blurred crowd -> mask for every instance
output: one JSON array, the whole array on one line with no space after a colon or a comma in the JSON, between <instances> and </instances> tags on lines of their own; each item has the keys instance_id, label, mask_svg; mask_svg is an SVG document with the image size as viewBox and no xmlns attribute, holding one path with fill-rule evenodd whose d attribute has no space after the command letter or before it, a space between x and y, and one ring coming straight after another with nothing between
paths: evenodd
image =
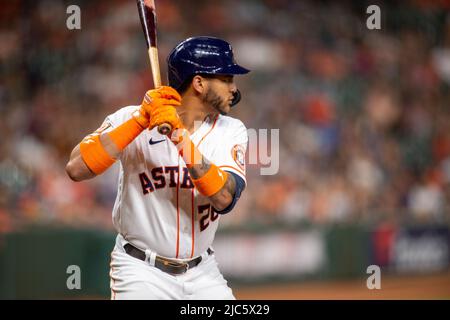
<instances>
[{"instance_id":1,"label":"blurred crowd","mask_svg":"<svg viewBox=\"0 0 450 320\"><path fill-rule=\"evenodd\" d=\"M223 219L225 225L240 225L244 223L328 223L398 221L442 222L447 219L450 195L450 22L449 5L444 1L378 1L381 11L381 30L369 30L366 26L368 2L333 1L242 0L205 1L157 1L159 54L163 78L166 74L165 57L178 42L192 35L211 35L224 38L233 45L238 62L253 70L250 74L235 79L244 97L231 115L242 120L249 129L279 129L279 172L275 175L261 175L262 164L250 164L247 169L248 186L234 212ZM141 103L143 93L153 85L135 1L126 0L94 1L38 1L12 0L3 3L0 18L0 232L12 231L31 224L50 224L112 229L111 212L116 194L118 165L101 177L81 183L71 182L64 169L73 147L87 134L95 130L107 115L124 106ZM81 30L68 30L66 7L75 3L81 8Z\"/></svg>"}]
</instances>

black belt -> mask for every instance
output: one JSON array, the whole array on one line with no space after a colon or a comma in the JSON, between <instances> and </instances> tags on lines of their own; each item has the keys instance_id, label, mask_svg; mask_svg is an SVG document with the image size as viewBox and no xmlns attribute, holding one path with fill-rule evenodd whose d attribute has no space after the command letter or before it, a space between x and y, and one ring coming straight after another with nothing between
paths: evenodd
<instances>
[{"instance_id":1,"label":"black belt","mask_svg":"<svg viewBox=\"0 0 450 320\"><path fill-rule=\"evenodd\" d=\"M202 261L202 257L200 256L194 259L184 262L184 263L165 258L164 257L156 256L155 259L155 267L167 273L177 275L185 273L187 270L196 266ZM139 249L128 243L124 245L125 252L133 257L141 260L146 262L146 256L145 252ZM208 255L211 255L213 252L213 250L209 248L207 250Z\"/></svg>"}]
</instances>

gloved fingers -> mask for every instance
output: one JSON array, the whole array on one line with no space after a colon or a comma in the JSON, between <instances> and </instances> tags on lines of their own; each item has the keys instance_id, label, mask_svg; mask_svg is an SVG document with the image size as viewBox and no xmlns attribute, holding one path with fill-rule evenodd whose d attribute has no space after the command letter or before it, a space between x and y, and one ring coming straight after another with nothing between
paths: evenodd
<instances>
[{"instance_id":1,"label":"gloved fingers","mask_svg":"<svg viewBox=\"0 0 450 320\"><path fill-rule=\"evenodd\" d=\"M181 104L181 102L177 100L173 99L164 98L160 98L159 100L158 98L158 104L166 106L166 105L173 106L180 106Z\"/></svg>"},{"instance_id":2,"label":"gloved fingers","mask_svg":"<svg viewBox=\"0 0 450 320\"><path fill-rule=\"evenodd\" d=\"M151 120L163 119L166 118L170 119L174 118L179 119L179 117L176 111L175 107L171 106L164 106L166 107L156 109L152 111L152 112L150 115Z\"/></svg>"},{"instance_id":3,"label":"gloved fingers","mask_svg":"<svg viewBox=\"0 0 450 320\"><path fill-rule=\"evenodd\" d=\"M172 98L180 102L181 102L182 99L180 95L173 87L167 86L162 86L157 88L158 91L161 95L161 97L170 99Z\"/></svg>"},{"instance_id":4,"label":"gloved fingers","mask_svg":"<svg viewBox=\"0 0 450 320\"><path fill-rule=\"evenodd\" d=\"M177 101L181 102L182 99L180 95L174 88L166 86L161 86L156 89L148 90L145 95L149 101L160 98L173 99Z\"/></svg>"},{"instance_id":5,"label":"gloved fingers","mask_svg":"<svg viewBox=\"0 0 450 320\"><path fill-rule=\"evenodd\" d=\"M181 102L175 99L167 98L160 98L162 97L154 98L150 98L146 95L144 98L143 103L150 106L150 107L154 108L158 107L162 105L167 105L180 106L181 104Z\"/></svg>"},{"instance_id":6,"label":"gloved fingers","mask_svg":"<svg viewBox=\"0 0 450 320\"><path fill-rule=\"evenodd\" d=\"M149 126L150 131L151 130L155 127L157 127L163 124L167 124L166 123L170 125L172 129L180 127L178 122L176 121L169 121L166 119L162 119L156 122L151 122Z\"/></svg>"},{"instance_id":7,"label":"gloved fingers","mask_svg":"<svg viewBox=\"0 0 450 320\"><path fill-rule=\"evenodd\" d=\"M150 117L154 117L157 115L164 114L168 116L171 115L177 115L177 110L176 112L175 106L169 105L163 105L151 110Z\"/></svg>"},{"instance_id":8,"label":"gloved fingers","mask_svg":"<svg viewBox=\"0 0 450 320\"><path fill-rule=\"evenodd\" d=\"M171 114L158 114L151 118L151 123L158 123L158 124L166 122L171 123L178 121L179 121L179 119L177 115Z\"/></svg>"}]
</instances>

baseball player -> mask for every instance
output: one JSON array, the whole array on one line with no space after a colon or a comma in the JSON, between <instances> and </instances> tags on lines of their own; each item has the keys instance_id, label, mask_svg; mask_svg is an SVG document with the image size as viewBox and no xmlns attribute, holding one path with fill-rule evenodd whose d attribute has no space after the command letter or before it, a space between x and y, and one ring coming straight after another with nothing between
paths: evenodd
<instances>
[{"instance_id":1,"label":"baseball player","mask_svg":"<svg viewBox=\"0 0 450 320\"><path fill-rule=\"evenodd\" d=\"M87 136L74 149L65 170L74 182L92 178L108 169L116 160L120 160L120 170L118 192L113 211L113 224L118 233L115 246L112 252L110 270L111 299L234 299L232 291L220 272L211 246L221 215L229 212L233 209L246 185L245 170L245 154L248 140L246 128L241 121L225 115L242 97L233 80L234 75L247 74L249 70L240 66L235 62L230 44L218 38L202 36L186 39L174 48L168 58L169 85L147 91L141 105L125 107L108 116L99 129ZM168 136L160 135L156 127L165 123L173 128Z\"/></svg>"}]
</instances>

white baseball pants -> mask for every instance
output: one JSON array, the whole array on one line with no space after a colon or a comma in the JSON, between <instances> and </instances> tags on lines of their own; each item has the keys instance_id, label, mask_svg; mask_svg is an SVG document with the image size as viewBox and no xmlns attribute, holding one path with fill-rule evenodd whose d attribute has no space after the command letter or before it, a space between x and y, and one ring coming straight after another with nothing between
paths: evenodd
<instances>
[{"instance_id":1,"label":"white baseball pants","mask_svg":"<svg viewBox=\"0 0 450 320\"><path fill-rule=\"evenodd\" d=\"M181 275L171 275L151 265L147 262L138 259L131 256L126 253L123 247L125 243L121 235L118 235L115 246L111 254L110 277L111 299L130 300L140 300L144 299L151 300L234 300L235 298L219 270L214 254L208 255L196 266Z\"/></svg>"}]
</instances>

